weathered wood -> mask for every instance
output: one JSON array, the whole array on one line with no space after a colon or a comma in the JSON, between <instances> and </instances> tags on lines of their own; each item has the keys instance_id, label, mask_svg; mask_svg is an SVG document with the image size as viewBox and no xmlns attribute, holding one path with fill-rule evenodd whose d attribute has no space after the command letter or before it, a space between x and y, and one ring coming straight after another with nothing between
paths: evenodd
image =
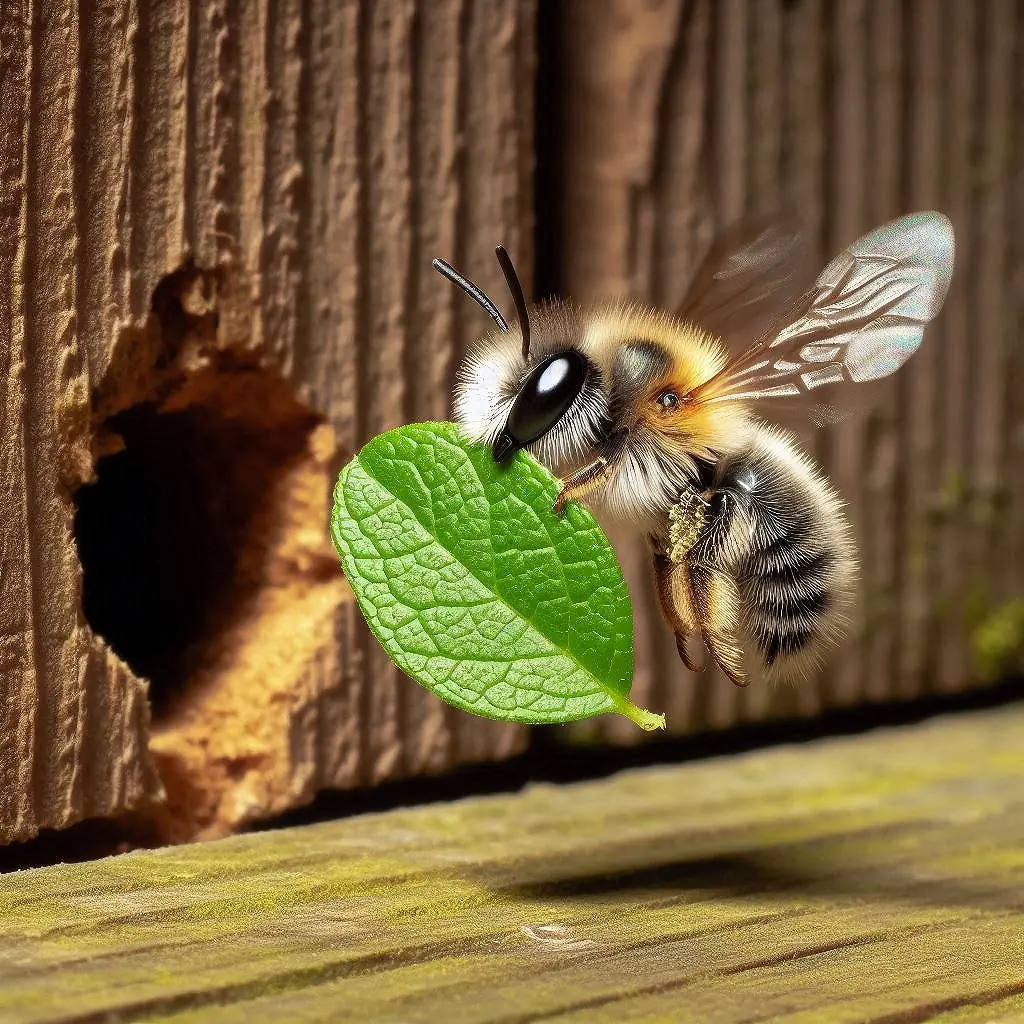
<instances>
[{"instance_id":1,"label":"weathered wood","mask_svg":"<svg viewBox=\"0 0 1024 1024\"><path fill-rule=\"evenodd\" d=\"M607 780L563 787L536 785L517 795L482 798L2 876L0 887L0 983L4 1021L238 1020L511 1021L747 1020L976 1022L1021 1019L1024 1014L1024 859L1024 707L1014 706L903 728L685 765L630 771Z\"/></svg>"},{"instance_id":2,"label":"weathered wood","mask_svg":"<svg viewBox=\"0 0 1024 1024\"><path fill-rule=\"evenodd\" d=\"M530 277L536 0L323 0L60 3L0 7L0 252L8 269L0 297L0 842L158 802L168 836L227 830L306 801L320 788L371 784L522 750L524 731L461 716L400 677L364 629L323 532L333 472L370 434L399 422L446 415L452 368L481 325L479 313L429 271L429 258L444 254L502 295L492 245L503 240ZM738 213L788 202L802 213L820 261L872 223L910 207L937 205L952 212L960 242L959 269L945 315L872 417L806 438L851 501L866 569L857 619L841 659L813 685L735 691L717 671L692 680L680 669L651 592L646 555L626 539L619 546L636 605L637 698L682 731L975 684L1024 647L1011 602L1022 593L1024 365L1017 343L1024 317L1023 7L1017 1L872 3L857 1L569 0L560 57L566 99L561 220L545 230L565 256L561 290L578 299L632 292L672 307L714 229ZM641 738L629 724L608 719L577 731L623 743Z\"/></svg>"},{"instance_id":3,"label":"weathered wood","mask_svg":"<svg viewBox=\"0 0 1024 1024\"><path fill-rule=\"evenodd\" d=\"M398 676L361 623L326 535L330 488L339 465L373 433L402 421L446 415L452 366L481 323L428 265L437 254L464 265L490 290L500 283L492 246L503 240L528 278L531 264L534 1L390 0L383 2L179 2L5 5L0 12L0 249L7 269L0 293L0 843L167 798L165 818L172 835L229 828L306 801L320 788L358 785L514 753L525 741L520 729L459 716Z\"/></svg>"},{"instance_id":4,"label":"weathered wood","mask_svg":"<svg viewBox=\"0 0 1024 1024\"><path fill-rule=\"evenodd\" d=\"M87 323L89 284L82 279L98 255L77 231L77 204L84 199L75 176L76 156L84 151L81 111L88 100L76 71L86 62L72 6L33 18L31 47L28 26L5 10L0 19L0 253L5 270L0 287L0 703L0 840L29 837L44 825L61 826L86 815L99 815L140 803L160 789L145 742L148 718L145 688L102 644L96 644L81 620L78 590L80 575L72 537L73 506L69 495L91 472L88 404L93 361L79 338ZM119 285L121 271L109 248L104 276ZM117 162L121 149L111 142L109 158Z\"/></svg>"},{"instance_id":5,"label":"weathered wood","mask_svg":"<svg viewBox=\"0 0 1024 1024\"><path fill-rule=\"evenodd\" d=\"M566 6L566 132L563 291L577 300L629 295L674 308L714 231L741 215L792 211L801 218L820 266L861 233L900 213L929 207L948 211L957 232L957 272L944 312L911 362L885 388L873 411L832 428L801 435L848 503L862 558L862 578L848 640L815 681L797 688L758 686L735 693L716 670L694 679L678 665L653 599L645 557L629 538L619 543L637 609L638 682L644 705L668 712L669 727L683 732L855 703L963 689L984 683L994 668L979 652L979 640L1024 591L1024 559L1011 557L1020 546L1020 412L1018 338L1023 320L1019 234L1010 228L1024 216L1021 176L1021 78L1024 7L1010 0L886 3L857 0L771 0L636 4L571 0ZM1010 630L992 662L1012 671L1008 656L1024 651L1024 637ZM640 737L616 724L587 729L588 736L635 743Z\"/></svg>"}]
</instances>

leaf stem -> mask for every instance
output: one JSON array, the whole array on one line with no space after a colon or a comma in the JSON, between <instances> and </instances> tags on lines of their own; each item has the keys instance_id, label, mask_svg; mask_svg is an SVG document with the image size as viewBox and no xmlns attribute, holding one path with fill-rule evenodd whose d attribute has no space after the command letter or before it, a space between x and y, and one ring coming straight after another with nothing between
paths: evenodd
<instances>
[{"instance_id":1,"label":"leaf stem","mask_svg":"<svg viewBox=\"0 0 1024 1024\"><path fill-rule=\"evenodd\" d=\"M652 731L666 728L665 714L657 714L641 708L624 698L617 706L616 711L629 719L645 731Z\"/></svg>"}]
</instances>

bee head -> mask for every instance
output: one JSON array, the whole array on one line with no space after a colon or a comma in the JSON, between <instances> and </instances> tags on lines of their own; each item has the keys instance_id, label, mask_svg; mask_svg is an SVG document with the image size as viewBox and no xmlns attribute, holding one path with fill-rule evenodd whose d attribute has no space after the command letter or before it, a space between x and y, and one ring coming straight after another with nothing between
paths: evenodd
<instances>
[{"instance_id":1,"label":"bee head","mask_svg":"<svg viewBox=\"0 0 1024 1024\"><path fill-rule=\"evenodd\" d=\"M495 250L517 310L518 329L510 327L492 300L482 290L443 261L434 259L435 268L479 303L498 326L475 345L464 360L456 381L455 415L472 439L490 445L496 462L505 462L521 449L529 448L549 469L575 457L595 442L608 407L599 369L574 340L579 332L578 319L567 306L557 305L535 310L533 323L517 273L503 246Z\"/></svg>"}]
</instances>

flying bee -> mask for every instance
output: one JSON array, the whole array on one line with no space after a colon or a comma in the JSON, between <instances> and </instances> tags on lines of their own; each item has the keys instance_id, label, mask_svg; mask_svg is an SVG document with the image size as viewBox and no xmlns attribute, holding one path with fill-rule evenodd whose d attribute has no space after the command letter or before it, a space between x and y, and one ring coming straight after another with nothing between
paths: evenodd
<instances>
[{"instance_id":1,"label":"flying bee","mask_svg":"<svg viewBox=\"0 0 1024 1024\"><path fill-rule=\"evenodd\" d=\"M497 326L468 351L456 377L455 417L472 439L490 446L499 464L524 448L563 480L554 511L561 513L567 500L583 500L637 525L647 535L660 603L686 668L701 671L694 649L701 642L735 684L746 686L753 656L769 676L802 676L840 636L857 571L852 532L838 495L790 434L760 418L760 409L783 411L794 403L819 423L838 420L836 393L842 406L903 365L920 345L925 327L940 312L955 264L953 227L943 214L925 211L889 222L855 242L829 263L808 289L800 284L799 235L771 226L731 232L714 246L700 267L677 315L628 302L585 307L555 301L528 308L512 262L501 245L496 252L516 307L518 325L510 326L489 296L441 259L433 265L487 310Z\"/></svg>"}]
</instances>

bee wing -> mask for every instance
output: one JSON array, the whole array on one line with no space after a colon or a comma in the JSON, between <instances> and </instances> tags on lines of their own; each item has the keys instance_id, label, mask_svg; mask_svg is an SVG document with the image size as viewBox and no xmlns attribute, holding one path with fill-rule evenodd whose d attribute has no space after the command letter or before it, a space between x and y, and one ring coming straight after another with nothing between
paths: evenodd
<instances>
[{"instance_id":1,"label":"bee wing","mask_svg":"<svg viewBox=\"0 0 1024 1024\"><path fill-rule=\"evenodd\" d=\"M783 220L766 218L736 223L718 237L699 266L678 311L681 317L698 325L726 342L732 351L741 352L760 339L773 325L778 329L788 322L784 317L792 312L794 304L810 285L813 277L803 237L794 225Z\"/></svg>"},{"instance_id":2,"label":"bee wing","mask_svg":"<svg viewBox=\"0 0 1024 1024\"><path fill-rule=\"evenodd\" d=\"M860 239L829 263L818 277L813 288L795 303L788 325L776 333L774 327L692 394L705 401L736 399L813 399L825 408L837 386L880 379L896 371L919 348L926 325L938 314L949 288L954 262L954 236L951 222L939 212L923 212L891 221Z\"/></svg>"}]
</instances>

